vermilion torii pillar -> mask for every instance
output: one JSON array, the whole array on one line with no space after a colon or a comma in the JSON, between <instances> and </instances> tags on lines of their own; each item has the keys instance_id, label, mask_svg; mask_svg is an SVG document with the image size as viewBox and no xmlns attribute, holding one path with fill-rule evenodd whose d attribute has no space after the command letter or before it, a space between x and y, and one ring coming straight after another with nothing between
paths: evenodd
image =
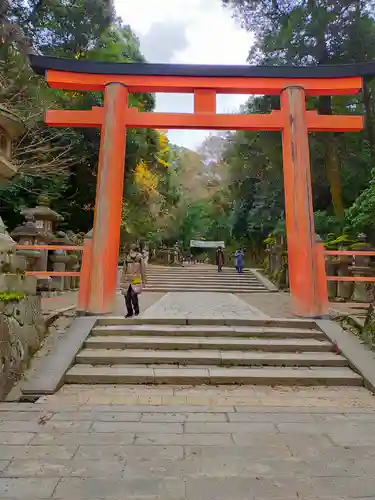
<instances>
[{"instance_id":1,"label":"vermilion torii pillar","mask_svg":"<svg viewBox=\"0 0 375 500\"><path fill-rule=\"evenodd\" d=\"M118 261L124 176L124 165L126 138L126 111L128 107L128 89L124 84L114 82L106 85L104 96L104 107L103 120L101 124L101 135L96 198L94 217L91 257L92 266L89 281L89 294L88 311L94 314L110 312L115 309Z\"/></svg>"},{"instance_id":2,"label":"vermilion torii pillar","mask_svg":"<svg viewBox=\"0 0 375 500\"><path fill-rule=\"evenodd\" d=\"M87 290L86 312L95 315L114 311L124 169L126 128L248 130L281 131L283 143L284 182L290 285L295 315L315 317L325 313L317 268L308 139L308 132L327 131L360 131L363 127L363 118L359 116L325 116L306 110L305 100L307 96L355 94L362 88L362 75L375 73L374 64L361 65L358 71L352 66L312 67L308 68L276 67L248 67L197 66L121 63L102 63L31 56L31 65L37 73L44 74L49 85L56 88L84 91L104 91L104 107L95 107L88 111L52 110L47 112L46 123L52 126L101 127L101 138L90 274ZM128 92L175 92L194 94L194 113L149 113L128 107ZM216 113L216 97L217 93L228 94L264 94L281 96L281 110L268 114L232 115Z\"/></svg>"},{"instance_id":3,"label":"vermilion torii pillar","mask_svg":"<svg viewBox=\"0 0 375 500\"><path fill-rule=\"evenodd\" d=\"M286 226L288 250L288 262L292 263L289 274L290 289L294 291L292 295L294 313L306 316L324 315L325 311L320 311L320 304L318 276L315 268L316 264L314 258L316 237L314 227L309 145L308 140L308 123L305 105L305 93L302 87L286 87L281 94L281 110L284 126L282 132L285 203ZM306 283L312 284L306 287Z\"/></svg>"}]
</instances>

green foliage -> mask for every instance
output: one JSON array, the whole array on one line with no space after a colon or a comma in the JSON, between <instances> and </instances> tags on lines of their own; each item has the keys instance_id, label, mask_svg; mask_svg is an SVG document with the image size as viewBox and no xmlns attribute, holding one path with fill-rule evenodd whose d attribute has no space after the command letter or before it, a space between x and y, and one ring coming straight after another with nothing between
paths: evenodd
<instances>
[{"instance_id":1,"label":"green foliage","mask_svg":"<svg viewBox=\"0 0 375 500\"><path fill-rule=\"evenodd\" d=\"M37 53L53 56L116 62L145 61L139 42L130 27L115 18L111 0L16 0L6 4L2 11L4 24L0 28L0 71L0 100L17 112L25 119L28 129L27 133L14 148L13 159L19 166L19 173L9 182L0 188L0 212L10 231L23 221L19 210L26 206L35 206L38 196L43 193L48 195L52 201L52 207L65 218L60 228L86 233L92 228L97 179L97 168L100 137L99 129L56 129L46 127L43 123L43 112L49 108L87 109L103 105L103 94L91 92L73 92L50 89L41 78L34 75L28 65L26 53L30 46ZM170 181L171 176L167 169L159 165L157 158L160 150L159 135L155 130L127 130L126 165L124 195L128 225L123 231L123 239L143 238L161 240L160 231L156 221L175 203L177 194ZM134 181L134 172L137 164L141 159L159 176L159 189L157 202L145 198ZM143 111L152 111L156 102L152 94L129 94L129 105Z\"/></svg>"},{"instance_id":2,"label":"green foliage","mask_svg":"<svg viewBox=\"0 0 375 500\"><path fill-rule=\"evenodd\" d=\"M325 243L325 247L329 250L347 249L351 248L354 243L354 241L349 235L345 234L344 234L336 238L332 239L331 239L326 242Z\"/></svg>"},{"instance_id":3,"label":"green foliage","mask_svg":"<svg viewBox=\"0 0 375 500\"><path fill-rule=\"evenodd\" d=\"M275 237L272 233L268 235L267 238L264 239L264 244L267 245L272 246L276 244L276 239Z\"/></svg>"},{"instance_id":4,"label":"green foliage","mask_svg":"<svg viewBox=\"0 0 375 500\"><path fill-rule=\"evenodd\" d=\"M351 250L365 250L367 247L368 249L372 248L372 245L368 243L364 242L359 242L352 244L350 247Z\"/></svg>"},{"instance_id":5,"label":"green foliage","mask_svg":"<svg viewBox=\"0 0 375 500\"><path fill-rule=\"evenodd\" d=\"M330 215L325 211L314 211L314 217L315 229L316 233L320 235L323 240L327 238L330 233L341 234L342 229L343 229L341 221L334 215Z\"/></svg>"},{"instance_id":6,"label":"green foliage","mask_svg":"<svg viewBox=\"0 0 375 500\"><path fill-rule=\"evenodd\" d=\"M352 228L355 233L363 232L374 238L375 205L375 177L369 185L358 197L346 212L345 217L347 225Z\"/></svg>"},{"instance_id":7,"label":"green foliage","mask_svg":"<svg viewBox=\"0 0 375 500\"><path fill-rule=\"evenodd\" d=\"M26 297L26 294L22 292L4 292L0 293L0 302L6 303L13 302L18 302L22 300Z\"/></svg>"},{"instance_id":8,"label":"green foliage","mask_svg":"<svg viewBox=\"0 0 375 500\"><path fill-rule=\"evenodd\" d=\"M29 40L29 44L35 46L44 54L69 57L80 57L92 47L96 45L98 38L112 22L114 16L111 0L16 0L9 6L8 17L11 21L16 22L17 26Z\"/></svg>"},{"instance_id":9,"label":"green foliage","mask_svg":"<svg viewBox=\"0 0 375 500\"><path fill-rule=\"evenodd\" d=\"M100 136L96 129L50 129L43 124L43 113L48 108L85 109L103 105L103 93L85 92L67 92L50 88L29 69L25 53L30 48L39 53L54 56L117 62L145 61L137 38L130 28L115 18L111 0L15 0L4 4L0 29L0 100L24 118L29 132L14 146L14 158L19 166L19 174L7 184L0 187L0 212L10 230L21 222L20 209L25 206L34 206L40 193L48 194L52 201L52 207L65 218L65 227L84 234L92 227ZM246 131L210 136L197 153L171 146L162 160L171 167L165 168L160 160L162 149L157 130L127 130L124 207L121 231L123 244L135 239L147 240L156 245L180 242L187 250L190 239L225 240L229 249L244 245L260 263L267 236L285 234L284 196L281 134L274 132L261 133ZM303 0L222 0L223 4L233 7L239 20L256 38L249 55L250 63L309 65L358 62L375 59L375 25L373 15L375 0L318 0L314 2ZM311 170L316 231L333 246L354 244L353 234L364 232L374 241L375 199L375 129L373 96L375 83L366 79L363 93L356 96L308 97L307 108L326 114L365 113L366 127L363 132L342 134L310 133ZM244 107L244 113L268 113L280 106L278 96L251 97ZM130 94L130 104L142 111L153 111L155 100L152 94ZM137 166L143 161L149 178L142 185L137 177Z\"/></svg>"},{"instance_id":10,"label":"green foliage","mask_svg":"<svg viewBox=\"0 0 375 500\"><path fill-rule=\"evenodd\" d=\"M366 2L362 0L320 0L313 2L302 0L285 0L281 2L270 0L222 0L223 5L233 8L235 15L242 25L254 34L255 42L250 51L248 59L251 64L272 64L311 65L360 62L375 59L375 22L372 14L375 4L373 0ZM364 232L374 241L375 200L374 181L375 135L373 94L375 87L374 81L366 80L363 94L358 96L322 97L308 98L307 105L309 109L315 109L324 114L365 113L366 128L363 132L339 134L327 133L310 133L311 172L313 189L313 200L316 232L326 240L330 232L339 237L346 227L350 234ZM271 133L238 132L230 136L224 155L229 166L230 177L229 188L234 204L234 210L231 217L233 235L253 247L261 247L266 236L273 233L278 221L284 220L283 178L280 134ZM264 97L250 99L247 105L247 112L267 112L279 107L278 98Z\"/></svg>"},{"instance_id":11,"label":"green foliage","mask_svg":"<svg viewBox=\"0 0 375 500\"><path fill-rule=\"evenodd\" d=\"M177 234L177 240L182 242L184 248L188 250L191 239L201 239L205 240L207 235L207 228L210 222L209 206L203 202L196 202L196 203L189 205L186 210L180 223L179 230Z\"/></svg>"}]
</instances>

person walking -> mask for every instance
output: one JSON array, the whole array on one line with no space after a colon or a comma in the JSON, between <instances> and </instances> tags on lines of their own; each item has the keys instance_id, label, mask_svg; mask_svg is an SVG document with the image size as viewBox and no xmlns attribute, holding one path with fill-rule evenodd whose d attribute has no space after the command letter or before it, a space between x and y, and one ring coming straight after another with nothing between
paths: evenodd
<instances>
[{"instance_id":1,"label":"person walking","mask_svg":"<svg viewBox=\"0 0 375 500\"><path fill-rule=\"evenodd\" d=\"M224 253L222 249L223 248L219 246L217 249L216 254L216 263L218 267L218 272L221 272L224 265L225 260L224 257Z\"/></svg>"},{"instance_id":2,"label":"person walking","mask_svg":"<svg viewBox=\"0 0 375 500\"><path fill-rule=\"evenodd\" d=\"M141 294L146 278L145 266L143 258L136 244L132 244L130 250L125 259L120 282L121 293L124 294L127 313L125 317L128 318L139 315L139 300L138 296Z\"/></svg>"},{"instance_id":3,"label":"person walking","mask_svg":"<svg viewBox=\"0 0 375 500\"><path fill-rule=\"evenodd\" d=\"M239 248L235 253L235 267L238 273L243 273L244 265L244 254L242 248Z\"/></svg>"}]
</instances>

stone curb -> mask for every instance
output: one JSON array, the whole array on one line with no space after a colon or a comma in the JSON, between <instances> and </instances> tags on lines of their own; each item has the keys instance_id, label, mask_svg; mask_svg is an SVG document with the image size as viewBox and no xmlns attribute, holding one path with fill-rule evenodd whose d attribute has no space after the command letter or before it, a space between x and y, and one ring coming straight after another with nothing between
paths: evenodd
<instances>
[{"instance_id":1,"label":"stone curb","mask_svg":"<svg viewBox=\"0 0 375 500\"><path fill-rule=\"evenodd\" d=\"M47 328L53 323L62 315L69 311L73 310L77 307L75 306L67 306L69 307L62 308L55 311L51 314L46 317L45 320L45 324Z\"/></svg>"},{"instance_id":2,"label":"stone curb","mask_svg":"<svg viewBox=\"0 0 375 500\"><path fill-rule=\"evenodd\" d=\"M345 320L353 326L357 328L361 331L363 330L364 326L356 315L349 313L349 314L339 310L332 308L329 309L329 314L331 315L331 319L336 320L334 319Z\"/></svg>"},{"instance_id":3,"label":"stone curb","mask_svg":"<svg viewBox=\"0 0 375 500\"><path fill-rule=\"evenodd\" d=\"M22 393L25 395L42 396L40 395L54 394L58 388L60 388L63 383L65 375L68 370L74 363L75 357L97 321L97 317L84 317L80 318L76 318L72 324L66 331L64 335L58 339L55 349L46 356L35 374L21 386Z\"/></svg>"},{"instance_id":4,"label":"stone curb","mask_svg":"<svg viewBox=\"0 0 375 500\"><path fill-rule=\"evenodd\" d=\"M267 288L269 292L279 292L279 289L267 278L257 269L255 269L251 268L250 270L253 274L260 282L263 285Z\"/></svg>"},{"instance_id":5,"label":"stone curb","mask_svg":"<svg viewBox=\"0 0 375 500\"><path fill-rule=\"evenodd\" d=\"M332 342L337 345L339 350L347 359L351 368L362 376L364 380L364 386L372 392L375 393L375 353L365 348L365 346L352 334L344 330L337 324L328 320L317 320L316 323Z\"/></svg>"}]
</instances>

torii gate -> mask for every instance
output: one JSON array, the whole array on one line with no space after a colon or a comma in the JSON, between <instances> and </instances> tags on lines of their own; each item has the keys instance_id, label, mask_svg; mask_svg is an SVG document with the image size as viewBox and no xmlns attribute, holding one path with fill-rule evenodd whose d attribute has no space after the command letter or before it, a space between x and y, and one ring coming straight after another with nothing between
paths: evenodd
<instances>
[{"instance_id":1,"label":"torii gate","mask_svg":"<svg viewBox=\"0 0 375 500\"><path fill-rule=\"evenodd\" d=\"M95 107L88 111L52 110L46 113L46 123L52 126L101 127L101 136L95 209L87 313L102 314L114 311L115 301L123 190L126 135L127 128L244 130L282 131L286 222L290 287L295 315L314 317L322 315L321 290L317 270L319 266L316 259L308 132L325 131L360 131L363 127L363 118L359 116L329 116L306 110L305 101L307 96L356 94L362 87L362 76L374 73L373 64L310 67L214 66L124 63L105 63L86 60L72 60L30 55L30 61L34 72L45 76L47 83L53 88L83 91L104 91L104 107ZM194 113L164 113L142 112L128 106L128 92L166 92L194 94ZM265 114L230 115L216 113L216 94L260 94L281 96L281 109Z\"/></svg>"}]
</instances>

